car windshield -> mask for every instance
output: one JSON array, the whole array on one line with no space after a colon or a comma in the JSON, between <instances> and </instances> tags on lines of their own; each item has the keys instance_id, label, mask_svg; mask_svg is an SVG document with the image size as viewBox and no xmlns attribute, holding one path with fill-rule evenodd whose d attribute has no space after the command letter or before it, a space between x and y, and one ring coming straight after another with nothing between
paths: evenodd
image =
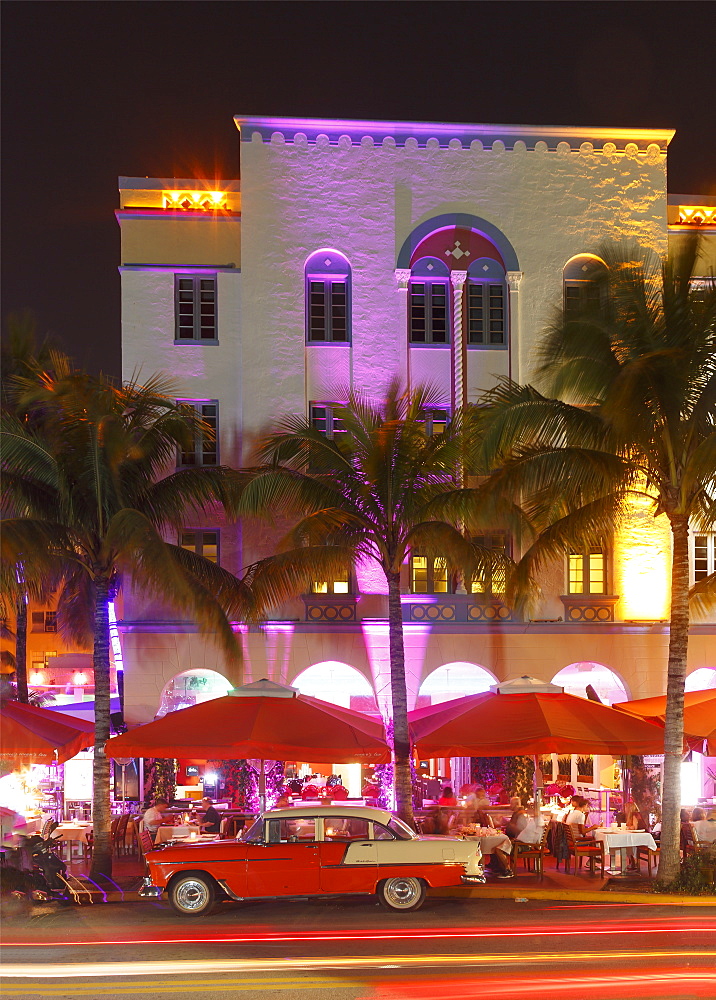
<instances>
[{"instance_id":1,"label":"car windshield","mask_svg":"<svg viewBox=\"0 0 716 1000\"><path fill-rule=\"evenodd\" d=\"M388 829L399 839L405 840L410 839L418 839L417 834L406 825L399 817L392 816L388 823Z\"/></svg>"},{"instance_id":2,"label":"car windshield","mask_svg":"<svg viewBox=\"0 0 716 1000\"><path fill-rule=\"evenodd\" d=\"M264 822L262 817L258 817L248 830L243 838L245 842L254 843L262 843L264 840Z\"/></svg>"}]
</instances>

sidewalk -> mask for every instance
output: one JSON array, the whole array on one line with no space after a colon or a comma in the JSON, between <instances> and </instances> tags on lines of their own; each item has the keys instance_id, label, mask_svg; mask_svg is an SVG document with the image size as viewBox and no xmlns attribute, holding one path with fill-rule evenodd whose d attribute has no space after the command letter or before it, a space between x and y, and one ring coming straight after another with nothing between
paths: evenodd
<instances>
[{"instance_id":1,"label":"sidewalk","mask_svg":"<svg viewBox=\"0 0 716 1000\"><path fill-rule=\"evenodd\" d=\"M507 880L489 879L485 885L428 890L428 896L433 898L484 899L549 900L570 903L622 903L658 906L716 906L716 897L687 896L653 893L653 882L644 871L622 878L591 876L586 865L581 872L556 870L554 858L547 857L543 877L519 868L515 878ZM84 862L73 862L68 869L77 881L87 903L100 903L139 902L138 892L144 872L143 862L137 856L114 859L113 879L109 882L91 883L82 871L86 866Z\"/></svg>"}]
</instances>

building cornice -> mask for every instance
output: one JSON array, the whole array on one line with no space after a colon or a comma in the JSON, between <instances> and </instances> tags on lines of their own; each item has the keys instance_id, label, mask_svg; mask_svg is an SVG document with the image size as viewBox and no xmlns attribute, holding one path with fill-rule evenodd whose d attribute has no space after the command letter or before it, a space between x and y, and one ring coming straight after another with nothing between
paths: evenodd
<instances>
[{"instance_id":1,"label":"building cornice","mask_svg":"<svg viewBox=\"0 0 716 1000\"><path fill-rule=\"evenodd\" d=\"M602 152L609 154L620 152L646 152L651 145L664 152L675 134L674 130L591 126L546 126L445 123L268 117L235 115L234 120L243 141L253 141L257 135L261 141L310 145L373 145L469 148L477 144L484 148L494 148L496 143L506 149L525 148L553 150L563 149L598 152L594 147L599 143Z\"/></svg>"}]
</instances>

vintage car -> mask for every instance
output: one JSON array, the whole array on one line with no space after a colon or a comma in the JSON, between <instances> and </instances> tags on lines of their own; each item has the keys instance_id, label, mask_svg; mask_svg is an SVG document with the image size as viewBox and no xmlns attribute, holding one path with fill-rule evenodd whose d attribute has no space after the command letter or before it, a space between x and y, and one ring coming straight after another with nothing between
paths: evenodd
<instances>
[{"instance_id":1,"label":"vintage car","mask_svg":"<svg viewBox=\"0 0 716 1000\"><path fill-rule=\"evenodd\" d=\"M146 852L149 873L139 893L143 898L160 897L164 889L176 913L189 916L209 913L217 900L339 894L375 894L386 909L402 911L417 910L423 903L427 887L444 887L484 881L480 844L452 838L419 836L389 811L372 808L337 805L276 809L259 817L240 840L169 844Z\"/></svg>"}]
</instances>

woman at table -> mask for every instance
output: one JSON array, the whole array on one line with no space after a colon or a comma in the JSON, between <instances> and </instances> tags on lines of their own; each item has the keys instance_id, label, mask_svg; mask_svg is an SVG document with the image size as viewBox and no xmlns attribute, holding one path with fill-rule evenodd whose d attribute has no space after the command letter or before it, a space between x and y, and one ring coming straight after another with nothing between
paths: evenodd
<instances>
[{"instance_id":1,"label":"woman at table","mask_svg":"<svg viewBox=\"0 0 716 1000\"><path fill-rule=\"evenodd\" d=\"M458 806L458 802L451 786L445 786L442 791L441 797L438 801L438 805L442 807L454 808Z\"/></svg>"},{"instance_id":2,"label":"woman at table","mask_svg":"<svg viewBox=\"0 0 716 1000\"><path fill-rule=\"evenodd\" d=\"M695 807L691 813L690 822L695 823L706 819L706 815L704 811L701 807Z\"/></svg>"},{"instance_id":3,"label":"woman at table","mask_svg":"<svg viewBox=\"0 0 716 1000\"><path fill-rule=\"evenodd\" d=\"M598 824L587 826L587 820L589 809L589 803L587 799L582 796L574 795L571 800L571 808L564 821L566 824L577 827L579 832L575 834L575 840L594 840L592 831L598 828Z\"/></svg>"},{"instance_id":4,"label":"woman at table","mask_svg":"<svg viewBox=\"0 0 716 1000\"><path fill-rule=\"evenodd\" d=\"M710 809L705 818L695 822L693 828L701 843L716 843L716 809Z\"/></svg>"},{"instance_id":5,"label":"woman at table","mask_svg":"<svg viewBox=\"0 0 716 1000\"><path fill-rule=\"evenodd\" d=\"M624 809L616 814L615 821L621 824L625 824L628 830L633 830L646 831L647 827L646 823L640 812L638 805L632 799L625 803Z\"/></svg>"}]
</instances>

